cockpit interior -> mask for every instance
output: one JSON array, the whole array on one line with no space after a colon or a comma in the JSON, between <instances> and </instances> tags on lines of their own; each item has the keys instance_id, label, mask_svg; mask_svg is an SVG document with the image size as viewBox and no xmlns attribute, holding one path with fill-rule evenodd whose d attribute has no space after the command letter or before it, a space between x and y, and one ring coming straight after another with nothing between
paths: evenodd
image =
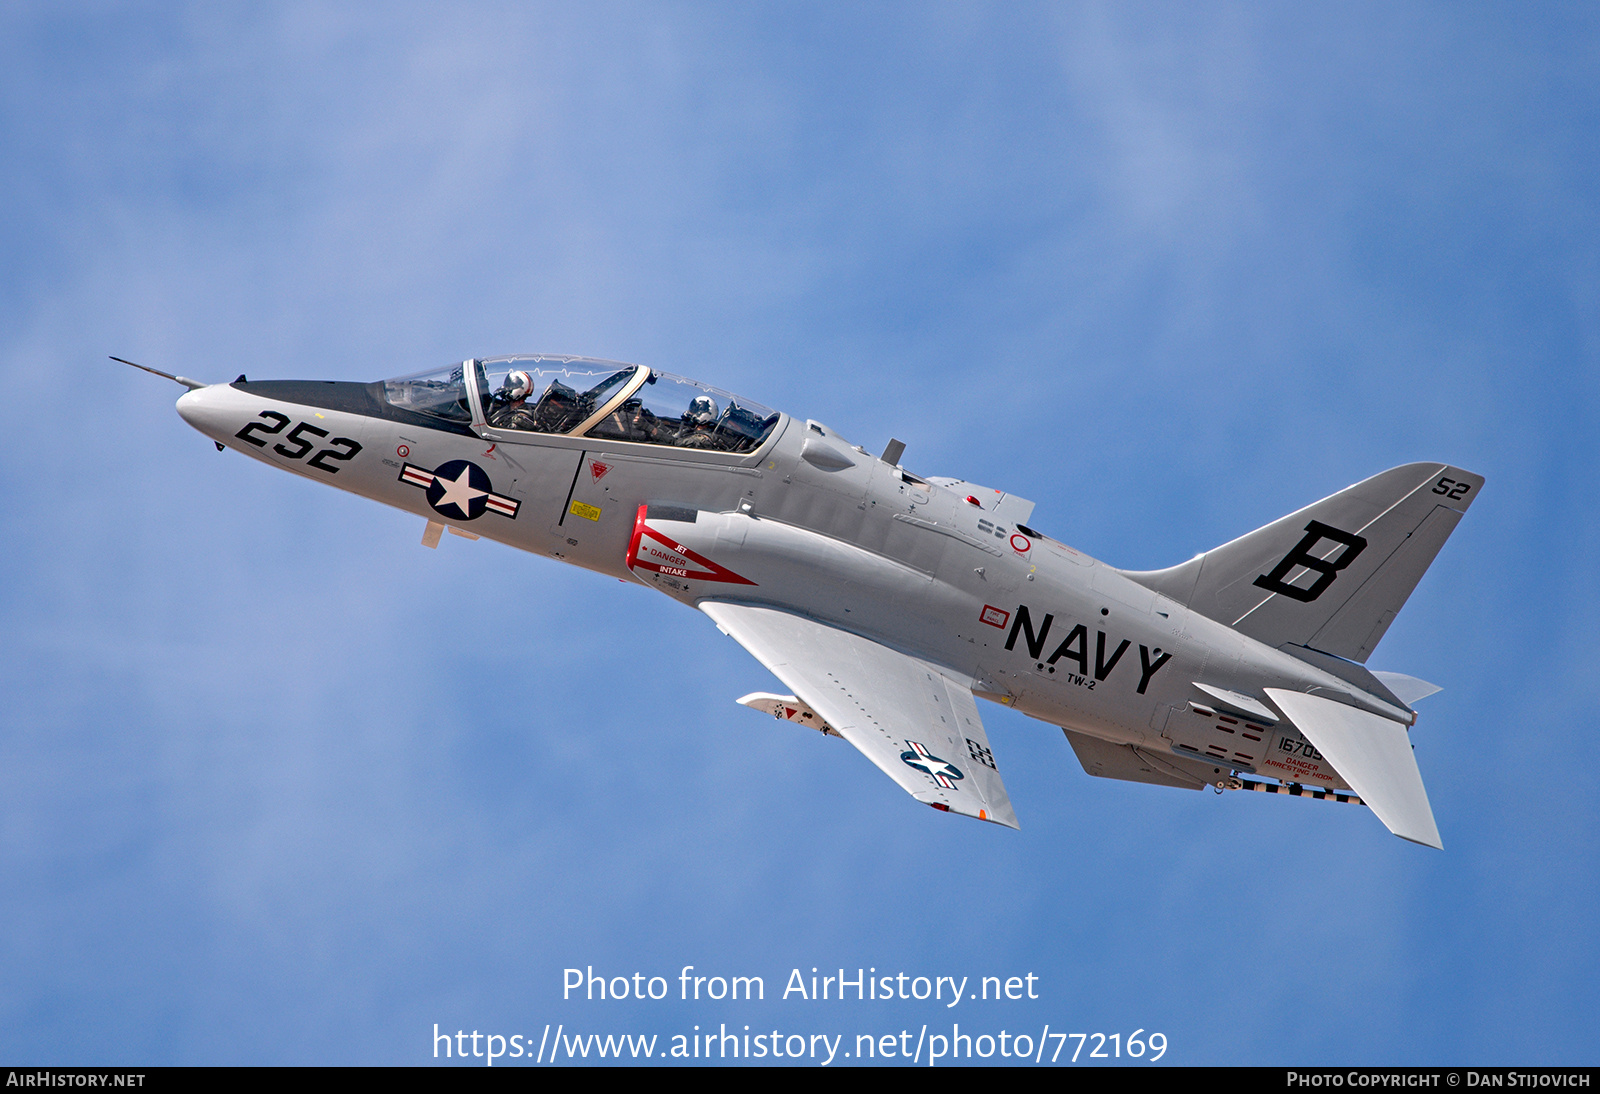
<instances>
[{"instance_id":1,"label":"cockpit interior","mask_svg":"<svg viewBox=\"0 0 1600 1094\"><path fill-rule=\"evenodd\" d=\"M781 417L776 411L707 385L642 366L588 358L535 355L473 360L436 370L383 382L384 396L392 406L456 422L513 432L580 437L739 454L754 452L766 440Z\"/></svg>"}]
</instances>

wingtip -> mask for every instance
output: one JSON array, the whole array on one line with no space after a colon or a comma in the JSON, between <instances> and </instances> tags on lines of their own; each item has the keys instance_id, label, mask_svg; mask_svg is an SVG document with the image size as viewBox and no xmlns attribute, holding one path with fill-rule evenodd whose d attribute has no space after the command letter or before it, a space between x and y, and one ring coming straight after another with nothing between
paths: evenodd
<instances>
[{"instance_id":1,"label":"wingtip","mask_svg":"<svg viewBox=\"0 0 1600 1094\"><path fill-rule=\"evenodd\" d=\"M998 813L992 812L986 807L979 807L975 812L959 807L952 807L947 801L929 800L918 795L912 796L934 809L943 812L979 820L1020 831L1020 826L1013 811L1008 808Z\"/></svg>"},{"instance_id":2,"label":"wingtip","mask_svg":"<svg viewBox=\"0 0 1600 1094\"><path fill-rule=\"evenodd\" d=\"M1405 841L1437 850L1443 851L1442 840L1435 829L1432 833L1419 836L1408 835L1394 830L1393 834Z\"/></svg>"}]
</instances>

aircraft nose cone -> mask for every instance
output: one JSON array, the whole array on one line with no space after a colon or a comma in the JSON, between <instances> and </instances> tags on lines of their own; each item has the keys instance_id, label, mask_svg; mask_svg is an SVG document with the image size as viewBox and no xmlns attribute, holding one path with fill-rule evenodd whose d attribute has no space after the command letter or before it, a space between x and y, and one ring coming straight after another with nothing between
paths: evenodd
<instances>
[{"instance_id":1,"label":"aircraft nose cone","mask_svg":"<svg viewBox=\"0 0 1600 1094\"><path fill-rule=\"evenodd\" d=\"M221 441L229 432L228 425L232 418L237 417L237 413L230 413L238 393L227 384L216 384L190 391L179 397L176 403L178 414L192 427L215 440Z\"/></svg>"}]
</instances>

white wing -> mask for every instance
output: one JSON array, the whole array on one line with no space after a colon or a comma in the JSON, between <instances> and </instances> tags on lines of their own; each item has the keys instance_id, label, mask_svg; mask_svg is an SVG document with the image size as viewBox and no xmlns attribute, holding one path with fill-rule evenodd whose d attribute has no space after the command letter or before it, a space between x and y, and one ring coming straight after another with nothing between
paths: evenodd
<instances>
[{"instance_id":1,"label":"white wing","mask_svg":"<svg viewBox=\"0 0 1600 1094\"><path fill-rule=\"evenodd\" d=\"M703 602L698 607L743 646L843 737L916 799L940 809L1015 828L1019 827L992 753L967 680L879 644L809 619L771 608L724 602Z\"/></svg>"}]
</instances>

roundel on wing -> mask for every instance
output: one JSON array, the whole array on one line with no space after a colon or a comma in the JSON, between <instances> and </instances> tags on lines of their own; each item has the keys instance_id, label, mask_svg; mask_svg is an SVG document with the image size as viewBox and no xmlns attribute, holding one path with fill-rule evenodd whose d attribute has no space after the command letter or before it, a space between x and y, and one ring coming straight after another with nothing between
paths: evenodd
<instances>
[{"instance_id":1,"label":"roundel on wing","mask_svg":"<svg viewBox=\"0 0 1600 1094\"><path fill-rule=\"evenodd\" d=\"M493 486L487 472L469 461L459 459L446 462L434 470L432 483L427 489L427 500L434 510L447 517L462 520L475 520L485 512Z\"/></svg>"},{"instance_id":2,"label":"roundel on wing","mask_svg":"<svg viewBox=\"0 0 1600 1094\"><path fill-rule=\"evenodd\" d=\"M909 766L930 776L943 787L953 788L953 781L965 778L963 772L953 764L931 753L927 746L919 742L907 741L911 749L900 754L901 760Z\"/></svg>"}]
</instances>

